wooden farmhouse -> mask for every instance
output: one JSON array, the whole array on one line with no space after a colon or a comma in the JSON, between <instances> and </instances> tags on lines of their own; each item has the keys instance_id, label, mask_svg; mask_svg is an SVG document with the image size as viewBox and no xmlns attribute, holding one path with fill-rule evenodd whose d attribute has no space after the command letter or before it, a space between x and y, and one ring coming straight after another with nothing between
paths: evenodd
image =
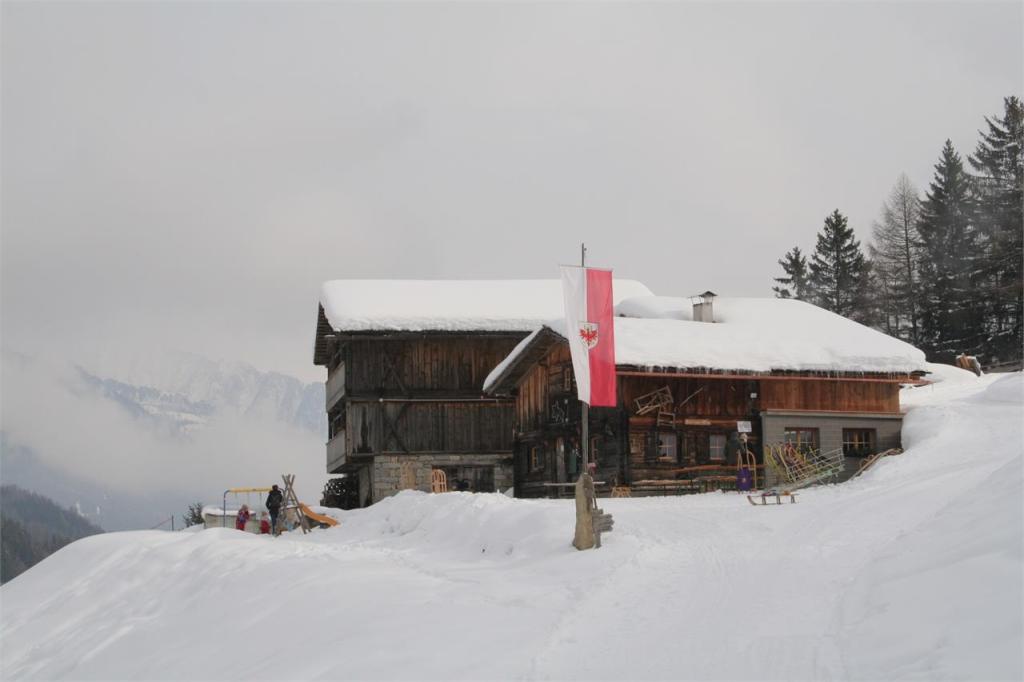
<instances>
[{"instance_id":1,"label":"wooden farmhouse","mask_svg":"<svg viewBox=\"0 0 1024 682\"><path fill-rule=\"evenodd\" d=\"M562 315L563 301L559 280L453 281L336 280L323 284L315 336L314 363L327 368L326 401L329 429L326 453L327 473L357 477L359 505L367 505L403 489L495 491L513 487L513 398L509 395L486 395L482 389L485 378L534 328ZM619 297L651 295L641 283L618 279L615 284Z\"/></svg>"},{"instance_id":2,"label":"wooden farmhouse","mask_svg":"<svg viewBox=\"0 0 1024 682\"><path fill-rule=\"evenodd\" d=\"M924 370L924 353L909 345L817 307L796 300L716 298L710 293L693 299L649 296L627 297L616 304L615 328L618 405L614 408L594 408L589 411L590 461L596 463L595 478L632 495L706 491L717 481L735 480L737 456L754 457L761 465L765 447L788 446L826 451L842 450L851 466L870 453L900 446L900 384L919 382ZM574 374L562 320L539 327L491 372L484 386L488 396L515 399L513 423L514 480L517 497L552 496L577 477L580 466L581 407L576 398ZM717 468L728 475L714 477Z\"/></svg>"}]
</instances>

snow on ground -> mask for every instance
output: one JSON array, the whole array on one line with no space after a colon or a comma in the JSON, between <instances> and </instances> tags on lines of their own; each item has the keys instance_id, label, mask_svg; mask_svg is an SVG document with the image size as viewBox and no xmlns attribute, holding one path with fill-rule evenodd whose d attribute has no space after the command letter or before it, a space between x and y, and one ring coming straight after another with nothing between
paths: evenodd
<instances>
[{"instance_id":1,"label":"snow on ground","mask_svg":"<svg viewBox=\"0 0 1024 682\"><path fill-rule=\"evenodd\" d=\"M149 531L100 535L75 542L0 589L3 679L1022 679L1022 379L1019 373L909 389L904 455L886 459L856 481L801 492L797 504L754 508L736 493L664 498L601 500L617 521L602 550L581 553L571 549L573 502L516 500L500 495L403 493L364 510L342 512L339 528L273 539L220 528L191 533Z\"/></svg>"}]
</instances>

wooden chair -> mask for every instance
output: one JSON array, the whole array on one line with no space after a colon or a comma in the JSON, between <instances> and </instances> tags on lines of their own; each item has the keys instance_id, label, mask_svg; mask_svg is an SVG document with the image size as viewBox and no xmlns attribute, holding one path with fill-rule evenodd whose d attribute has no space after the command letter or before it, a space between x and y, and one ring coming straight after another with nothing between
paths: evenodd
<instances>
[{"instance_id":1,"label":"wooden chair","mask_svg":"<svg viewBox=\"0 0 1024 682\"><path fill-rule=\"evenodd\" d=\"M437 469L432 469L432 493L443 493L448 491L446 474L443 470Z\"/></svg>"},{"instance_id":2,"label":"wooden chair","mask_svg":"<svg viewBox=\"0 0 1024 682\"><path fill-rule=\"evenodd\" d=\"M673 399L671 391L667 385L661 388L647 394L640 396L635 399L635 415L644 415L657 410L667 411L672 409Z\"/></svg>"}]
</instances>

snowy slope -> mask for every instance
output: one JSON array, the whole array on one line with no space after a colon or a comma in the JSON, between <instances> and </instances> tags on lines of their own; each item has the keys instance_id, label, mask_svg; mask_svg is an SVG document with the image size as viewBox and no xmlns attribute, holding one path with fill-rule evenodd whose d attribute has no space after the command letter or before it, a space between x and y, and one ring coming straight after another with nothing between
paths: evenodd
<instances>
[{"instance_id":1,"label":"snowy slope","mask_svg":"<svg viewBox=\"0 0 1024 682\"><path fill-rule=\"evenodd\" d=\"M905 421L905 451L851 483L802 491L798 504L754 509L736 494L601 501L617 521L602 550L580 553L571 548L572 502L515 500L499 495L401 493L370 508L341 513L341 527L277 540L220 529L191 533L140 532L109 534L76 542L0 589L3 679L986 679L1020 679L1022 627L1022 377L1017 374L927 386L928 403L913 408Z\"/></svg>"}]
</instances>

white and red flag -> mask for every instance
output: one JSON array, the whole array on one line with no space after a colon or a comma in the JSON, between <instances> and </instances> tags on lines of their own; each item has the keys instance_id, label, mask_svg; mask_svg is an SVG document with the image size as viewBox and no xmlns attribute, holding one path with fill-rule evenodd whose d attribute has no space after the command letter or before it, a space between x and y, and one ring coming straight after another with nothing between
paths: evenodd
<instances>
[{"instance_id":1,"label":"white and red flag","mask_svg":"<svg viewBox=\"0 0 1024 682\"><path fill-rule=\"evenodd\" d=\"M615 364L613 314L612 275L611 270L569 266L561 266L567 334L577 386L579 399L592 406L615 407L617 402Z\"/></svg>"}]
</instances>

